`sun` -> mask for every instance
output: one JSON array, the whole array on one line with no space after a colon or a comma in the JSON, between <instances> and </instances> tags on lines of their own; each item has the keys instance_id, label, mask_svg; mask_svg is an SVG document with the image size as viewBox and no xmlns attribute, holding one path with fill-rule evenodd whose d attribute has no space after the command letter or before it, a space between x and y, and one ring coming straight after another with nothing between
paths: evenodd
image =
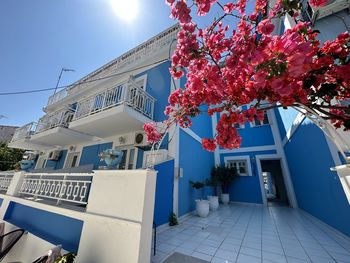
<instances>
[{"instance_id":1,"label":"sun","mask_svg":"<svg viewBox=\"0 0 350 263\"><path fill-rule=\"evenodd\" d=\"M138 0L111 0L111 4L114 11L117 16L122 20L129 22L135 19L138 14L139 4Z\"/></svg>"}]
</instances>

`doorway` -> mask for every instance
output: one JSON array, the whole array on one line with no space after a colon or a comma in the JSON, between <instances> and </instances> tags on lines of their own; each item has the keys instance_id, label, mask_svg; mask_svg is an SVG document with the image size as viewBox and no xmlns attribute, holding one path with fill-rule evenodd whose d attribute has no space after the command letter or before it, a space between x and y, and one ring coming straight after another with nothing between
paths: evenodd
<instances>
[{"instance_id":1,"label":"doorway","mask_svg":"<svg viewBox=\"0 0 350 263\"><path fill-rule=\"evenodd\" d=\"M262 176L263 178L264 188L267 200L269 206L289 206L289 202L285 184L282 172L280 160L276 159L277 160L261 160Z\"/></svg>"}]
</instances>

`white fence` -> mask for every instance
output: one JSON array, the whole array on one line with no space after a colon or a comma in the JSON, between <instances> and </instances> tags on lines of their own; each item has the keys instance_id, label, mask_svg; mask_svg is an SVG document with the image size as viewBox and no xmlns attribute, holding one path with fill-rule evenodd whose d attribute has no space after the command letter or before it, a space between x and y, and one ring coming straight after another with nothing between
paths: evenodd
<instances>
[{"instance_id":1,"label":"white fence","mask_svg":"<svg viewBox=\"0 0 350 263\"><path fill-rule=\"evenodd\" d=\"M92 180L92 174L86 174L78 173L76 174L26 174L23 180L19 193L23 195L28 199L32 199L36 200L41 199L49 199L55 201L57 205L63 201L72 204L77 204L86 205Z\"/></svg>"},{"instance_id":2,"label":"white fence","mask_svg":"<svg viewBox=\"0 0 350 263\"><path fill-rule=\"evenodd\" d=\"M62 109L60 110L55 112L51 114L43 116L44 117L40 118L36 128L35 133L38 133L52 128L59 127L68 127L69 124L72 119L74 114L73 110Z\"/></svg>"},{"instance_id":3,"label":"white fence","mask_svg":"<svg viewBox=\"0 0 350 263\"><path fill-rule=\"evenodd\" d=\"M11 141L12 142L29 137L30 135L34 134L36 126L36 123L32 122L21 127L16 129Z\"/></svg>"},{"instance_id":4,"label":"white fence","mask_svg":"<svg viewBox=\"0 0 350 263\"><path fill-rule=\"evenodd\" d=\"M68 95L67 88L65 88L60 91L50 96L48 100L47 106L48 106L57 102L63 99Z\"/></svg>"},{"instance_id":5,"label":"white fence","mask_svg":"<svg viewBox=\"0 0 350 263\"><path fill-rule=\"evenodd\" d=\"M0 172L0 191L5 192L6 192L8 188L11 183L12 179L14 175L14 173L12 172Z\"/></svg>"},{"instance_id":6,"label":"white fence","mask_svg":"<svg viewBox=\"0 0 350 263\"><path fill-rule=\"evenodd\" d=\"M76 111L74 115L73 121L110 108L124 103L146 116L152 119L153 117L155 99L142 89L135 84L129 81L118 85L114 87L93 95L89 97L78 102Z\"/></svg>"}]
</instances>

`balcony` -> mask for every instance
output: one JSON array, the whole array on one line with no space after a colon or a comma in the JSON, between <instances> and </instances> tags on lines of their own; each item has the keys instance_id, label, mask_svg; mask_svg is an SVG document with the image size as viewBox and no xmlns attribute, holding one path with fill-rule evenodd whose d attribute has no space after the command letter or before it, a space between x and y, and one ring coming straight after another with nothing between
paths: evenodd
<instances>
[{"instance_id":1,"label":"balcony","mask_svg":"<svg viewBox=\"0 0 350 263\"><path fill-rule=\"evenodd\" d=\"M69 125L69 128L79 132L91 134L98 137L108 137L119 133L123 133L142 129L143 124L152 120L153 119L155 99L142 89L137 86L134 82L130 80L114 87L93 95L78 102L76 111L72 121Z\"/></svg>"},{"instance_id":2,"label":"balcony","mask_svg":"<svg viewBox=\"0 0 350 263\"><path fill-rule=\"evenodd\" d=\"M69 129L68 128L69 124L72 120L74 115L74 110L72 109L65 108L51 114L47 114L40 119L36 127L35 133L31 137L30 142L39 145L43 145L48 147L57 146L62 146L70 144L93 140L93 136L90 136L86 134L82 134L79 132Z\"/></svg>"},{"instance_id":3,"label":"balcony","mask_svg":"<svg viewBox=\"0 0 350 263\"><path fill-rule=\"evenodd\" d=\"M31 140L31 136L35 133L36 127L36 123L32 122L31 122L17 129L16 130L9 145L9 147L14 148L24 149L37 150L42 150L46 148L45 146L41 146L39 145L33 144Z\"/></svg>"}]
</instances>

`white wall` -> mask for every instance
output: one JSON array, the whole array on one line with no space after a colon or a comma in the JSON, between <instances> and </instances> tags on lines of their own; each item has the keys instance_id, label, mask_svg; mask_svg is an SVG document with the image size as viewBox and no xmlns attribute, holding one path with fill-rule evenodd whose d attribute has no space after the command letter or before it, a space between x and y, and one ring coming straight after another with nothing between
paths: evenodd
<instances>
[{"instance_id":1,"label":"white wall","mask_svg":"<svg viewBox=\"0 0 350 263\"><path fill-rule=\"evenodd\" d=\"M116 170L102 171L94 171L93 182L90 192L88 204L86 212L76 211L23 199L18 197L7 195L0 195L4 200L0 212L1 219L2 218L10 201L14 202L70 217L84 221L79 247L78 254L75 262L79 263L108 262L140 262L149 262L151 253L152 229L156 180L156 172L149 170ZM31 262L42 255L46 254L47 250L57 244L51 244L31 234L26 234L12 250L5 259L4 262L18 261L27 262ZM6 232L14 228L11 224L6 224Z\"/></svg>"}]
</instances>

